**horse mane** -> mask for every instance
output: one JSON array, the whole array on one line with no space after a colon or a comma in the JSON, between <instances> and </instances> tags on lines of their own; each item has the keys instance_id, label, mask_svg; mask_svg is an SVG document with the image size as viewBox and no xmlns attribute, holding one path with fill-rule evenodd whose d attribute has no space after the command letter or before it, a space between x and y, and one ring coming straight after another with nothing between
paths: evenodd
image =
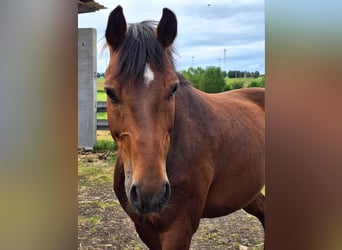
<instances>
[{"instance_id":1,"label":"horse mane","mask_svg":"<svg viewBox=\"0 0 342 250\"><path fill-rule=\"evenodd\" d=\"M155 34L155 29L158 23L154 21L144 21L140 23L130 24L125 38L118 51L118 61L117 70L114 75L120 83L128 81L133 82L139 82L143 79L146 63L148 63L155 69L161 73L164 73L167 69L167 61L171 62L172 66L174 67L172 52L173 52L172 47L168 49L167 56L165 55L163 46L157 41Z\"/></svg>"},{"instance_id":2,"label":"horse mane","mask_svg":"<svg viewBox=\"0 0 342 250\"><path fill-rule=\"evenodd\" d=\"M179 84L182 85L188 85L192 86L194 85L181 74L182 73L177 72L176 74L179 81Z\"/></svg>"}]
</instances>

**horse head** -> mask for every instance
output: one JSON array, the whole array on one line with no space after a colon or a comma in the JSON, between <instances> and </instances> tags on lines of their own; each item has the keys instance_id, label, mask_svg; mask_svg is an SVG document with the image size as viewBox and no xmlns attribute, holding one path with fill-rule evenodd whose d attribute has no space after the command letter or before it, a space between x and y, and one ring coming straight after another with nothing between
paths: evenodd
<instances>
[{"instance_id":1,"label":"horse head","mask_svg":"<svg viewBox=\"0 0 342 250\"><path fill-rule=\"evenodd\" d=\"M177 22L175 14L167 8L163 8L163 14L157 26L152 22L143 22L127 26L121 6L117 6L110 14L105 34L110 52L110 61L106 73L105 90L107 94L107 110L109 127L113 138L117 143L120 156L124 166L125 178L125 189L128 200L138 213L142 214L160 211L170 198L171 190L166 169L166 161L170 144L170 134L174 126L175 108L175 95L179 82L173 65L172 52L172 44L177 34Z\"/></svg>"}]
</instances>

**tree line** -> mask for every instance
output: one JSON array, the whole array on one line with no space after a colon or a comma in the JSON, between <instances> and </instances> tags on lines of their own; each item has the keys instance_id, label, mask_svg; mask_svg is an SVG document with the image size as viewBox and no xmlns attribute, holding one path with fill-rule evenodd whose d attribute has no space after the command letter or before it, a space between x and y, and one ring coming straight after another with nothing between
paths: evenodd
<instances>
[{"instance_id":1,"label":"tree line","mask_svg":"<svg viewBox=\"0 0 342 250\"><path fill-rule=\"evenodd\" d=\"M228 70L227 77L232 78L248 78L252 77L254 78L258 78L260 75L259 71L251 72L246 71L230 70L229 72Z\"/></svg>"},{"instance_id":2,"label":"tree line","mask_svg":"<svg viewBox=\"0 0 342 250\"><path fill-rule=\"evenodd\" d=\"M245 87L265 87L265 78L263 77L259 78L260 74L258 71L253 72L241 71L232 70L228 72L222 71L220 67L210 66L204 69L200 67L195 68L191 67L186 70L182 70L180 73L188 80L193 84L193 86L205 92L210 93L216 93ZM249 81L247 86L242 78L250 78L252 77L256 79ZM240 78L233 81L228 81L227 78Z\"/></svg>"},{"instance_id":3,"label":"tree line","mask_svg":"<svg viewBox=\"0 0 342 250\"><path fill-rule=\"evenodd\" d=\"M97 78L105 77L105 73L101 73L97 72L96 75Z\"/></svg>"}]
</instances>

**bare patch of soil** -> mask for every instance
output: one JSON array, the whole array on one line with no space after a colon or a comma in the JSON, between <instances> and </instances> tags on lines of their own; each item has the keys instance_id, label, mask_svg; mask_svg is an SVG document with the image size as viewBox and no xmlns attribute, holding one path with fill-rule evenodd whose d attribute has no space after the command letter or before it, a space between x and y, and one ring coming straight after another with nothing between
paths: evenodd
<instances>
[{"instance_id":1,"label":"bare patch of soil","mask_svg":"<svg viewBox=\"0 0 342 250\"><path fill-rule=\"evenodd\" d=\"M133 222L130 220L121 207L113 191L111 181L102 181L94 185L81 185L82 181L88 176L83 175L79 177L78 212L78 249L137 249L148 249L139 238L135 230ZM242 210L236 212L227 216L211 219L202 219L199 228L193 237L190 250L215 249L240 249L258 250L263 249L264 235L263 227L257 219ZM101 170L113 168L113 163L111 159L113 152L94 152L79 150L78 157L79 168L92 168Z\"/></svg>"}]
</instances>

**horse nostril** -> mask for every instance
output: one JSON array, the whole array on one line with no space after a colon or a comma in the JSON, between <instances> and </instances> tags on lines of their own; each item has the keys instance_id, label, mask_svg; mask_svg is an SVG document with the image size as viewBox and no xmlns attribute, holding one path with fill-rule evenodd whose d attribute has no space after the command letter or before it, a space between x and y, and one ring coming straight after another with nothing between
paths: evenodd
<instances>
[{"instance_id":1,"label":"horse nostril","mask_svg":"<svg viewBox=\"0 0 342 250\"><path fill-rule=\"evenodd\" d=\"M133 205L138 208L139 206L140 208L140 201L138 191L138 189L136 185L132 185L130 193L130 200Z\"/></svg>"},{"instance_id":2,"label":"horse nostril","mask_svg":"<svg viewBox=\"0 0 342 250\"><path fill-rule=\"evenodd\" d=\"M164 186L164 192L163 196L165 200L168 200L170 197L171 192L170 191L170 187L169 183L166 183Z\"/></svg>"}]
</instances>

